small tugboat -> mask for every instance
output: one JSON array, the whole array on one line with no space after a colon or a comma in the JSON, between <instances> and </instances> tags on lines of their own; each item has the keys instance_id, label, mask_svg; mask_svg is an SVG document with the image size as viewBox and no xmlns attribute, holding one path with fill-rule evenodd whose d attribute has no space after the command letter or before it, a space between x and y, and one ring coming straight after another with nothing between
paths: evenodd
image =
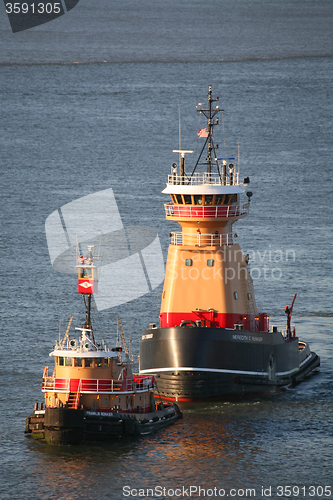
<instances>
[{"instance_id":1,"label":"small tugboat","mask_svg":"<svg viewBox=\"0 0 333 500\"><path fill-rule=\"evenodd\" d=\"M133 374L131 362L120 319L118 320L124 351L118 346L110 350L103 338L101 344L96 343L91 322L91 294L97 291L97 271L93 262L93 247L89 247L89 256L80 256L78 266L78 290L83 296L86 307L86 317L84 326L75 330L79 333L78 338L70 338L69 332L72 320L71 316L64 339L57 341L50 355L54 360L54 371L51 376L46 365L43 374L42 391L45 397L45 402L35 406L34 412L26 419L25 432L40 440L44 440L51 444L77 444L83 441L105 441L126 436L135 436L147 434L170 424L182 416L177 405L173 403L166 404L161 401L157 404L153 395L154 385L154 376Z\"/></svg>"},{"instance_id":2,"label":"small tugboat","mask_svg":"<svg viewBox=\"0 0 333 500\"><path fill-rule=\"evenodd\" d=\"M168 254L158 327L154 324L144 331L140 345L140 374L155 374L158 393L162 398L175 401L192 401L255 395L274 392L280 387L299 382L319 366L320 360L307 343L298 339L291 318L295 296L291 307L286 307L287 319L286 327L279 325L269 327L269 315L257 311L248 256L244 256L235 239L233 224L248 214L252 192L246 191L250 181L248 177L240 182L239 171L234 158L217 158L212 132L219 121L215 118L220 111L218 106L213 108L212 90L209 86L208 106L205 110L200 103L197 109L207 118L207 126L198 132L199 137L205 138L205 143L191 173L185 172L185 156L193 151L175 150L181 157L179 168L174 162L164 193L171 196L171 201L165 205L166 219L179 222L183 232L172 232ZM196 172L198 165L205 165L205 172ZM240 200L245 191L247 196L247 202ZM206 149L205 161L200 160ZM216 172L211 171L215 165Z\"/></svg>"}]
</instances>

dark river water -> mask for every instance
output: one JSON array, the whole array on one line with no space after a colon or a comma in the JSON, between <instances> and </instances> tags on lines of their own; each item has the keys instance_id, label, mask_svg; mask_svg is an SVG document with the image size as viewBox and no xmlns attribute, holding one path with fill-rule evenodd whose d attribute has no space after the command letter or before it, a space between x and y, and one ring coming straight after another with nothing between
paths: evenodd
<instances>
[{"instance_id":1,"label":"dark river water","mask_svg":"<svg viewBox=\"0 0 333 500\"><path fill-rule=\"evenodd\" d=\"M30 30L12 33L4 6L0 5L0 115L1 256L2 260L0 378L0 500L26 499L221 498L333 498L332 452L333 442L332 175L332 78L333 74L332 25L333 3L328 0L261 0L209 1L186 0L178 2L80 0L76 7L58 19ZM55 341L72 314L77 325L84 317L74 275L59 273L51 265L44 224L50 214L74 200L112 188L123 225L151 228L158 234L165 260L171 231L179 230L163 218L165 197L162 193L179 144L179 111L181 118L181 139L184 149L201 148L196 139L199 120L194 107L207 99L208 84L219 97L224 119L214 133L224 155L240 157L241 176L250 176L253 195L249 216L234 225L242 251L249 254L258 308L269 314L271 323L285 323L284 307L297 295L292 318L298 334L321 358L321 369L303 383L269 399L185 405L183 419L156 434L121 443L71 447L54 447L32 441L24 435L24 421L37 401L42 401L41 376ZM95 336L115 343L117 316L121 316L127 340L131 335L136 367L142 330L158 319L162 283L151 291L117 307L94 310Z\"/></svg>"}]
</instances>

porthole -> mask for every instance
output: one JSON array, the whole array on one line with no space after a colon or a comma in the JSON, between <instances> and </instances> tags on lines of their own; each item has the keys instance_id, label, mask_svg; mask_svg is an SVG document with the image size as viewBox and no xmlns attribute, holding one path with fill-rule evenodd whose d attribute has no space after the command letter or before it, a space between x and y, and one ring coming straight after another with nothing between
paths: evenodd
<instances>
[{"instance_id":1,"label":"porthole","mask_svg":"<svg viewBox=\"0 0 333 500\"><path fill-rule=\"evenodd\" d=\"M207 259L207 266L209 267L213 267L214 265L214 260L212 259Z\"/></svg>"},{"instance_id":2,"label":"porthole","mask_svg":"<svg viewBox=\"0 0 333 500\"><path fill-rule=\"evenodd\" d=\"M185 266L190 266L188 267L192 266L193 262L192 259L186 259L185 262Z\"/></svg>"},{"instance_id":3,"label":"porthole","mask_svg":"<svg viewBox=\"0 0 333 500\"><path fill-rule=\"evenodd\" d=\"M238 297L238 292L234 292L234 297L237 301Z\"/></svg>"}]
</instances>

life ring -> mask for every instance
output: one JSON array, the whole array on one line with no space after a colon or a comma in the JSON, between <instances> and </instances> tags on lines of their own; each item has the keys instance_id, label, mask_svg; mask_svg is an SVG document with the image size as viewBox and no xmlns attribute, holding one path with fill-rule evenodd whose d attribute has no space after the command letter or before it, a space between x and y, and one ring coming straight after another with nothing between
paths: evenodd
<instances>
[{"instance_id":1,"label":"life ring","mask_svg":"<svg viewBox=\"0 0 333 500\"><path fill-rule=\"evenodd\" d=\"M191 325L191 326L195 327L197 326L195 322L191 320L182 320L180 324L181 327L183 327L187 325Z\"/></svg>"}]
</instances>

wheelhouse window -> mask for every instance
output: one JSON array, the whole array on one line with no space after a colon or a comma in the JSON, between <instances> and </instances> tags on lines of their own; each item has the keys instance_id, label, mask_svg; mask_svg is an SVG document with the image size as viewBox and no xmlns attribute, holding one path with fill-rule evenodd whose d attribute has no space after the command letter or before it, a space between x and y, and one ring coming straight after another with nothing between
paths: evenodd
<instances>
[{"instance_id":1,"label":"wheelhouse window","mask_svg":"<svg viewBox=\"0 0 333 500\"><path fill-rule=\"evenodd\" d=\"M93 365L93 358L87 358L89 357L85 358L84 357L85 367L92 367Z\"/></svg>"},{"instance_id":2,"label":"wheelhouse window","mask_svg":"<svg viewBox=\"0 0 333 500\"><path fill-rule=\"evenodd\" d=\"M175 205L199 205L210 206L229 205L237 202L237 194L231 194L201 195L187 195L173 194L171 196L172 200Z\"/></svg>"},{"instance_id":3,"label":"wheelhouse window","mask_svg":"<svg viewBox=\"0 0 333 500\"><path fill-rule=\"evenodd\" d=\"M74 358L74 366L77 367L82 367L82 358Z\"/></svg>"},{"instance_id":4,"label":"wheelhouse window","mask_svg":"<svg viewBox=\"0 0 333 500\"><path fill-rule=\"evenodd\" d=\"M202 205L203 202L202 195L195 195L193 196L194 200L194 204L197 205Z\"/></svg>"},{"instance_id":5,"label":"wheelhouse window","mask_svg":"<svg viewBox=\"0 0 333 500\"><path fill-rule=\"evenodd\" d=\"M58 357L57 360L57 362L59 366L63 366L64 364L64 358L62 357Z\"/></svg>"},{"instance_id":6,"label":"wheelhouse window","mask_svg":"<svg viewBox=\"0 0 333 500\"><path fill-rule=\"evenodd\" d=\"M213 204L213 195L205 195L205 205L208 206Z\"/></svg>"},{"instance_id":7,"label":"wheelhouse window","mask_svg":"<svg viewBox=\"0 0 333 500\"><path fill-rule=\"evenodd\" d=\"M84 268L79 268L79 274L80 278L88 278L88 279L92 278L92 269L90 268L86 268L82 267Z\"/></svg>"},{"instance_id":8,"label":"wheelhouse window","mask_svg":"<svg viewBox=\"0 0 333 500\"><path fill-rule=\"evenodd\" d=\"M71 367L72 365L72 358L70 357L65 357L65 366Z\"/></svg>"},{"instance_id":9,"label":"wheelhouse window","mask_svg":"<svg viewBox=\"0 0 333 500\"><path fill-rule=\"evenodd\" d=\"M95 358L95 367L102 367L102 358Z\"/></svg>"},{"instance_id":10,"label":"wheelhouse window","mask_svg":"<svg viewBox=\"0 0 333 500\"><path fill-rule=\"evenodd\" d=\"M237 194L217 194L215 198L215 205L229 205L233 203L237 202Z\"/></svg>"}]
</instances>

